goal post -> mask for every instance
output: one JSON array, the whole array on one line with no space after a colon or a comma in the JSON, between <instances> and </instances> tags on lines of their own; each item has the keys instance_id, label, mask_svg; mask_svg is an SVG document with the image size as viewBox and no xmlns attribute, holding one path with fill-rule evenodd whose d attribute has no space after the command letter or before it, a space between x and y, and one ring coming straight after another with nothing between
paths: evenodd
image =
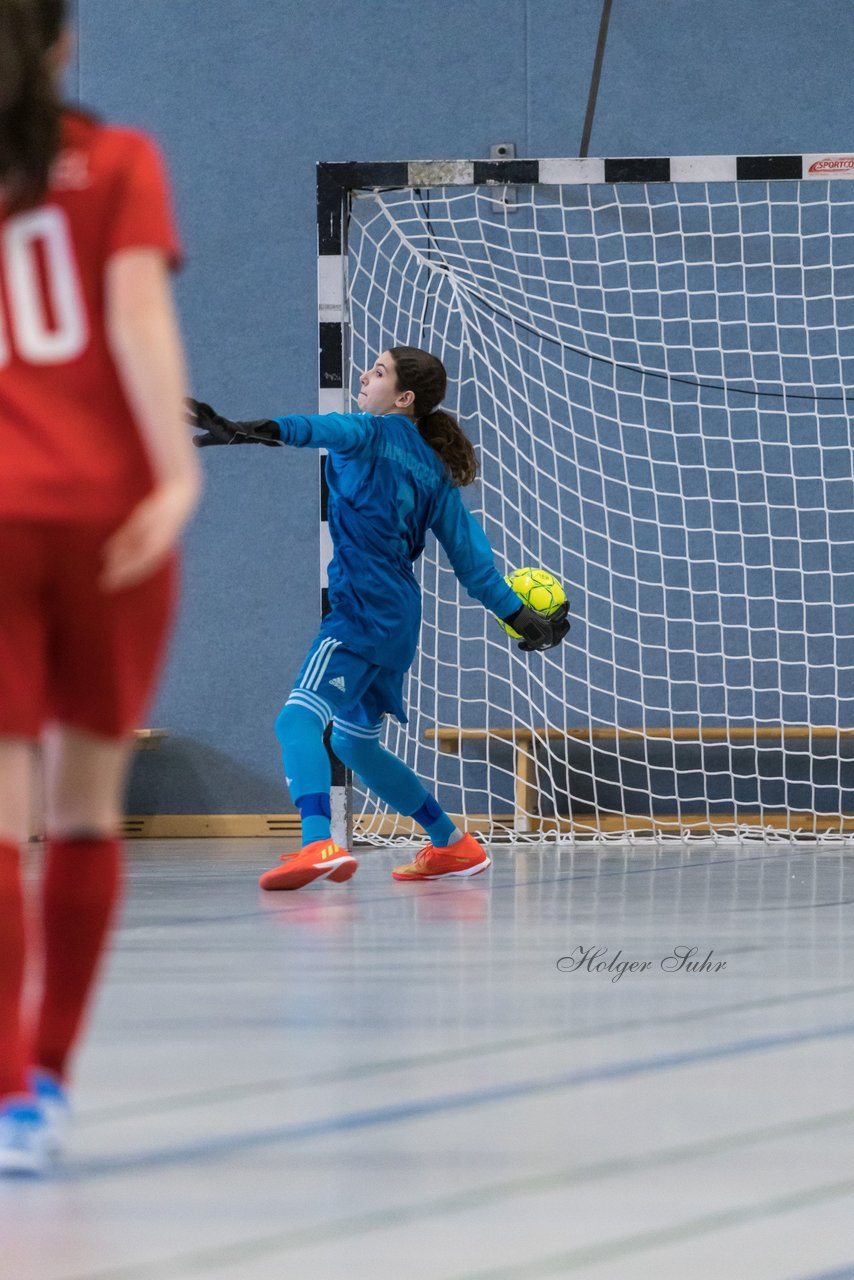
<instances>
[{"instance_id":1,"label":"goal post","mask_svg":"<svg viewBox=\"0 0 854 1280\"><path fill-rule=\"evenodd\" d=\"M437 793L443 806L491 839L792 837L854 835L854 185L854 157L812 155L341 163L318 165L319 411L352 410L358 372L383 349L399 343L427 347L444 361L449 377L448 405L473 440L481 463L480 479L462 495L487 531L502 573L528 564L546 568L562 582L570 599L572 630L566 644L544 654L521 654L483 609L466 597L434 541L416 566L425 599L422 641L408 684L409 725L387 724L387 741ZM337 811L366 840L411 839L411 825L386 811L338 768L334 780ZM321 533L322 583L330 547Z\"/></svg>"}]
</instances>

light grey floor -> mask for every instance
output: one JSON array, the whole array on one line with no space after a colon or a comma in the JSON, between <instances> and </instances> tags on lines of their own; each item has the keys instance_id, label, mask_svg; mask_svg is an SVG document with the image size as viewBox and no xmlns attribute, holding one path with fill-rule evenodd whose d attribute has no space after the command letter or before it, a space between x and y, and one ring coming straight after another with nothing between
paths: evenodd
<instances>
[{"instance_id":1,"label":"light grey floor","mask_svg":"<svg viewBox=\"0 0 854 1280\"><path fill-rule=\"evenodd\" d=\"M563 851L496 847L492 871L466 882L405 886L388 876L401 851L365 851L358 875L345 886L321 884L295 894L261 895L255 878L284 846L258 841L133 842L128 903L76 1077L77 1118L65 1164L47 1183L0 1182L0 1272L4 1280L277 1280L289 1276L318 1280L515 1280L567 1276L604 1280L837 1280L854 1276L854 852L832 847L708 846ZM605 961L649 962L649 968L616 975L557 962L592 947L606 948ZM675 947L697 947L695 961L726 967L693 972L661 968Z\"/></svg>"}]
</instances>

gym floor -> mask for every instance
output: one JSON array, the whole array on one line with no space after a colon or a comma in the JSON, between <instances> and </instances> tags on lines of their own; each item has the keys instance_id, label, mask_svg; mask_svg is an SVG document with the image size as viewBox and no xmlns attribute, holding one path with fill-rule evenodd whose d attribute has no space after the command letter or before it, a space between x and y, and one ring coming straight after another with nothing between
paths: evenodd
<instances>
[{"instance_id":1,"label":"gym floor","mask_svg":"<svg viewBox=\"0 0 854 1280\"><path fill-rule=\"evenodd\" d=\"M576 848L495 846L491 871L460 883L397 884L388 872L412 850L361 850L359 874L345 886L322 883L293 894L261 894L256 878L284 848L272 840L131 841L128 899L75 1079L76 1117L66 1157L49 1180L0 1182L0 1234L4 1280L271 1280L294 1274L310 1280L525 1280L572 1275L607 1280L839 1280L854 1276L854 1102L854 930L854 850L842 845L681 845ZM27 867L35 879L40 854L34 846Z\"/></svg>"}]
</instances>

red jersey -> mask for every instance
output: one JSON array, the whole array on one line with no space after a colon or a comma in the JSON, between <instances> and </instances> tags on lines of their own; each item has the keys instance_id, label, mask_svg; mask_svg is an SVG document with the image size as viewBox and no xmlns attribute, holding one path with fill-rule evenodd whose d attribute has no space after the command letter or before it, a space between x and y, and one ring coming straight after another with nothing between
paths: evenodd
<instances>
[{"instance_id":1,"label":"red jersey","mask_svg":"<svg viewBox=\"0 0 854 1280\"><path fill-rule=\"evenodd\" d=\"M0 519L119 520L153 487L153 477L140 433L121 385L107 342L105 319L105 267L112 255L132 247L158 247L174 265L179 254L164 166L153 142L140 132L110 127L69 112L63 116L62 148L53 168L48 192L42 204L7 216L0 199Z\"/></svg>"}]
</instances>

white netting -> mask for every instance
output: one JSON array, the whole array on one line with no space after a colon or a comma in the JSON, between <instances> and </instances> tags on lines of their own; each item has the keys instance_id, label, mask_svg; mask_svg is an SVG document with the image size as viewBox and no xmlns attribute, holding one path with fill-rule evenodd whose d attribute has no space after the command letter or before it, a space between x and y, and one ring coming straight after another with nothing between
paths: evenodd
<instances>
[{"instance_id":1,"label":"white netting","mask_svg":"<svg viewBox=\"0 0 854 1280\"><path fill-rule=\"evenodd\" d=\"M497 211L487 187L363 194L354 200L349 228L348 291L352 376L395 342L427 347L444 361L451 381L448 401L476 445L483 472L465 497L486 528L502 572L528 563L550 569L564 584L572 604L569 642L545 655L520 654L478 604L465 597L433 540L418 567L425 597L422 642L408 687L409 726L388 728L388 743L436 790L443 805L487 833L539 838L551 834L846 832L854 799L849 731L854 724L854 499L850 389L854 372L854 183L796 182L519 187L514 209ZM357 829L379 839L410 832L356 788Z\"/></svg>"}]
</instances>

